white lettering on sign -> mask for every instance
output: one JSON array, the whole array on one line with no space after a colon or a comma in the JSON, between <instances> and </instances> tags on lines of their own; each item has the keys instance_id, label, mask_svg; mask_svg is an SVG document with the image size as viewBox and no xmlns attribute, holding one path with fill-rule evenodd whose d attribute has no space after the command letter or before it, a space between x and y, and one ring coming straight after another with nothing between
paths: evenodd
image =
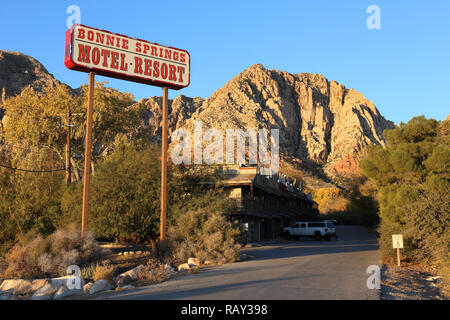
<instances>
[{"instance_id":1,"label":"white lettering on sign","mask_svg":"<svg viewBox=\"0 0 450 320\"><path fill-rule=\"evenodd\" d=\"M394 248L403 248L403 237L400 233L400 235L392 235L393 247Z\"/></svg>"},{"instance_id":2,"label":"white lettering on sign","mask_svg":"<svg viewBox=\"0 0 450 320\"><path fill-rule=\"evenodd\" d=\"M65 63L67 68L87 72L93 71L101 75L159 86L166 86L173 89L180 89L188 86L190 81L190 56L187 51L132 38L80 25L74 25L66 37L66 54Z\"/></svg>"}]
</instances>

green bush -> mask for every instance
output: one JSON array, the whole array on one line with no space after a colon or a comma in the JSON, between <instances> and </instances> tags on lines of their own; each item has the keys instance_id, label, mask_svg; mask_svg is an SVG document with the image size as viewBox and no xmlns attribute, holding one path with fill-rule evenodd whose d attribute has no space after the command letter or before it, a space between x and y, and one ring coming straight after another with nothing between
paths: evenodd
<instances>
[{"instance_id":1,"label":"green bush","mask_svg":"<svg viewBox=\"0 0 450 320\"><path fill-rule=\"evenodd\" d=\"M404 234L404 248L401 254L408 260L436 265L448 275L449 266L450 234L448 228L450 221L450 201L449 197L450 181L450 148L449 121L438 122L432 119L427 120L422 116L414 118L406 124L402 124L397 128L383 132L387 145L385 149L375 146L369 147L366 158L360 163L360 167L364 174L376 184L379 198L381 223L378 230L380 235L379 242L384 259L389 260L393 259L395 252L392 248L392 234Z\"/></svg>"}]
</instances>

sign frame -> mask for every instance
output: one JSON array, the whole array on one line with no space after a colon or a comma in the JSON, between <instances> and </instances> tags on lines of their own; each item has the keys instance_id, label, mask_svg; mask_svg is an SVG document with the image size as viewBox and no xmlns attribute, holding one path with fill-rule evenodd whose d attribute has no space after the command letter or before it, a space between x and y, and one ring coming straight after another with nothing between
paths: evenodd
<instances>
[{"instance_id":1,"label":"sign frame","mask_svg":"<svg viewBox=\"0 0 450 320\"><path fill-rule=\"evenodd\" d=\"M69 69L87 73L94 72L99 75L129 81L160 87L166 87L171 89L178 90L188 87L190 84L190 80L191 58L189 52L183 49L163 45L136 38L131 37L117 33L95 28L80 24L74 24L71 28L66 31L65 38L65 53L64 64ZM80 27L88 29L93 31L102 33L123 39L129 40L145 44L151 47L152 45L157 47L181 52L185 53L188 61L186 65L187 69L184 75L187 79L187 83L182 85L177 85L173 83L162 80L156 79L151 80L142 76L125 74L122 72L118 72L110 70L106 70L98 67L88 67L74 60L73 57L74 52L75 30ZM137 55L140 53L135 53L130 50L128 54ZM148 56L151 59L162 59L160 58L156 58Z\"/></svg>"},{"instance_id":2,"label":"sign frame","mask_svg":"<svg viewBox=\"0 0 450 320\"><path fill-rule=\"evenodd\" d=\"M393 247L395 249L402 249L404 248L403 239L403 235L399 234L394 234L392 235Z\"/></svg>"},{"instance_id":3,"label":"sign frame","mask_svg":"<svg viewBox=\"0 0 450 320\"><path fill-rule=\"evenodd\" d=\"M393 244L393 248L396 249L397 253L397 264L399 268L401 265L401 260L400 249L402 249L404 248L403 239L403 235L401 234L393 234L392 237Z\"/></svg>"}]
</instances>

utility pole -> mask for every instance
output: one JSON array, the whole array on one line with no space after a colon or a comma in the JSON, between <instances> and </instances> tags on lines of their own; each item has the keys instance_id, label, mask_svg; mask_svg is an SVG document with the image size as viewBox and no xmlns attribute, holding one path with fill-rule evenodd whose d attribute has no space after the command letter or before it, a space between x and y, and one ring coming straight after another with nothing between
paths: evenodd
<instances>
[{"instance_id":1,"label":"utility pole","mask_svg":"<svg viewBox=\"0 0 450 320\"><path fill-rule=\"evenodd\" d=\"M4 106L6 99L6 92L5 88L2 88L1 104L1 106Z\"/></svg>"},{"instance_id":2,"label":"utility pole","mask_svg":"<svg viewBox=\"0 0 450 320\"><path fill-rule=\"evenodd\" d=\"M85 114L83 113L72 113L72 112L69 105L67 108L67 114L59 114L56 116L62 117L66 117L66 136L66 183L69 184L73 182L72 175L72 168L70 160L71 158L71 127L73 126L71 123L72 116L80 116Z\"/></svg>"},{"instance_id":3,"label":"utility pole","mask_svg":"<svg viewBox=\"0 0 450 320\"><path fill-rule=\"evenodd\" d=\"M66 179L66 183L68 184L72 183L71 169L70 156L70 150L71 150L70 146L70 142L71 138L70 139L71 131L71 113L70 106L68 107L67 120L67 134L66 153L66 175L67 173Z\"/></svg>"},{"instance_id":4,"label":"utility pole","mask_svg":"<svg viewBox=\"0 0 450 320\"><path fill-rule=\"evenodd\" d=\"M162 115L162 145L161 168L161 207L160 236L160 240L163 241L166 239L166 220L167 198L167 156L168 134L168 87L163 87L163 92Z\"/></svg>"}]
</instances>

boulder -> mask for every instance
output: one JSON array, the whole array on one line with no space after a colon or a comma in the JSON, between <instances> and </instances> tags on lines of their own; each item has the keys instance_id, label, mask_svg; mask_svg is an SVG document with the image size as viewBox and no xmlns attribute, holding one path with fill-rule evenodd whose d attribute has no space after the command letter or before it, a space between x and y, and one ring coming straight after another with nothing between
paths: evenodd
<instances>
[{"instance_id":1,"label":"boulder","mask_svg":"<svg viewBox=\"0 0 450 320\"><path fill-rule=\"evenodd\" d=\"M74 276L63 276L65 277L53 278L50 280L52 284L52 285L60 287L63 286L69 287L68 286L69 283L71 286L75 286L74 290L79 289L80 291L85 284L86 283L84 279L80 278L79 287L77 288L76 289L77 283L74 278Z\"/></svg>"},{"instance_id":2,"label":"boulder","mask_svg":"<svg viewBox=\"0 0 450 320\"><path fill-rule=\"evenodd\" d=\"M50 279L45 285L35 292L31 298L33 300L47 300L51 298L60 288L65 286L65 284L61 284L61 282L52 282Z\"/></svg>"},{"instance_id":3,"label":"boulder","mask_svg":"<svg viewBox=\"0 0 450 320\"><path fill-rule=\"evenodd\" d=\"M32 280L32 292L35 292L43 287L48 284L49 280L47 279L35 279L37 280Z\"/></svg>"},{"instance_id":4,"label":"boulder","mask_svg":"<svg viewBox=\"0 0 450 320\"><path fill-rule=\"evenodd\" d=\"M88 283L87 284L83 286L83 293L85 294L89 293L91 288L94 286L94 283L90 282Z\"/></svg>"},{"instance_id":5,"label":"boulder","mask_svg":"<svg viewBox=\"0 0 450 320\"><path fill-rule=\"evenodd\" d=\"M72 276L65 276L63 277L47 279L43 279L27 280L19 279L5 280L0 287L0 294L4 292L8 292L16 295L20 295L29 294L33 293L39 296L46 294L51 296L57 292L62 286L67 286L68 282L72 281ZM80 289L85 283L84 279L80 279Z\"/></svg>"},{"instance_id":6,"label":"boulder","mask_svg":"<svg viewBox=\"0 0 450 320\"><path fill-rule=\"evenodd\" d=\"M126 276L121 277L117 280L116 285L120 287L124 287L124 286L129 284L134 281L133 280L129 275L124 275Z\"/></svg>"},{"instance_id":7,"label":"boulder","mask_svg":"<svg viewBox=\"0 0 450 320\"><path fill-rule=\"evenodd\" d=\"M71 296L77 295L81 295L84 293L83 290L84 289L68 289L67 286L62 286L55 294L53 298L54 299L60 299Z\"/></svg>"},{"instance_id":8,"label":"boulder","mask_svg":"<svg viewBox=\"0 0 450 320\"><path fill-rule=\"evenodd\" d=\"M113 287L108 280L97 280L90 289L89 292L89 294L93 294L104 291L112 289Z\"/></svg>"},{"instance_id":9,"label":"boulder","mask_svg":"<svg viewBox=\"0 0 450 320\"><path fill-rule=\"evenodd\" d=\"M175 273L175 271L173 267L167 264L165 264L164 267L165 271L169 274L171 275Z\"/></svg>"},{"instance_id":10,"label":"boulder","mask_svg":"<svg viewBox=\"0 0 450 320\"><path fill-rule=\"evenodd\" d=\"M191 258L193 257L189 258L187 264L191 267L199 266L200 264L200 260L197 258Z\"/></svg>"},{"instance_id":11,"label":"boulder","mask_svg":"<svg viewBox=\"0 0 450 320\"><path fill-rule=\"evenodd\" d=\"M134 281L134 280L138 280L138 271L142 270L146 267L144 265L140 265L134 268L128 271L123 273L118 276L118 280L119 280L128 276L129 277Z\"/></svg>"},{"instance_id":12,"label":"boulder","mask_svg":"<svg viewBox=\"0 0 450 320\"><path fill-rule=\"evenodd\" d=\"M190 267L188 263L185 263L178 266L178 271L186 271L190 269Z\"/></svg>"},{"instance_id":13,"label":"boulder","mask_svg":"<svg viewBox=\"0 0 450 320\"><path fill-rule=\"evenodd\" d=\"M30 280L14 279L10 279L8 280L4 280L1 285L0 288L0 293L4 293L8 292L13 294L16 295L20 295L32 293L34 291L33 288L32 281Z\"/></svg>"},{"instance_id":14,"label":"boulder","mask_svg":"<svg viewBox=\"0 0 450 320\"><path fill-rule=\"evenodd\" d=\"M33 297L32 295L31 300L50 300L51 298L51 296L47 294L33 294Z\"/></svg>"}]
</instances>

